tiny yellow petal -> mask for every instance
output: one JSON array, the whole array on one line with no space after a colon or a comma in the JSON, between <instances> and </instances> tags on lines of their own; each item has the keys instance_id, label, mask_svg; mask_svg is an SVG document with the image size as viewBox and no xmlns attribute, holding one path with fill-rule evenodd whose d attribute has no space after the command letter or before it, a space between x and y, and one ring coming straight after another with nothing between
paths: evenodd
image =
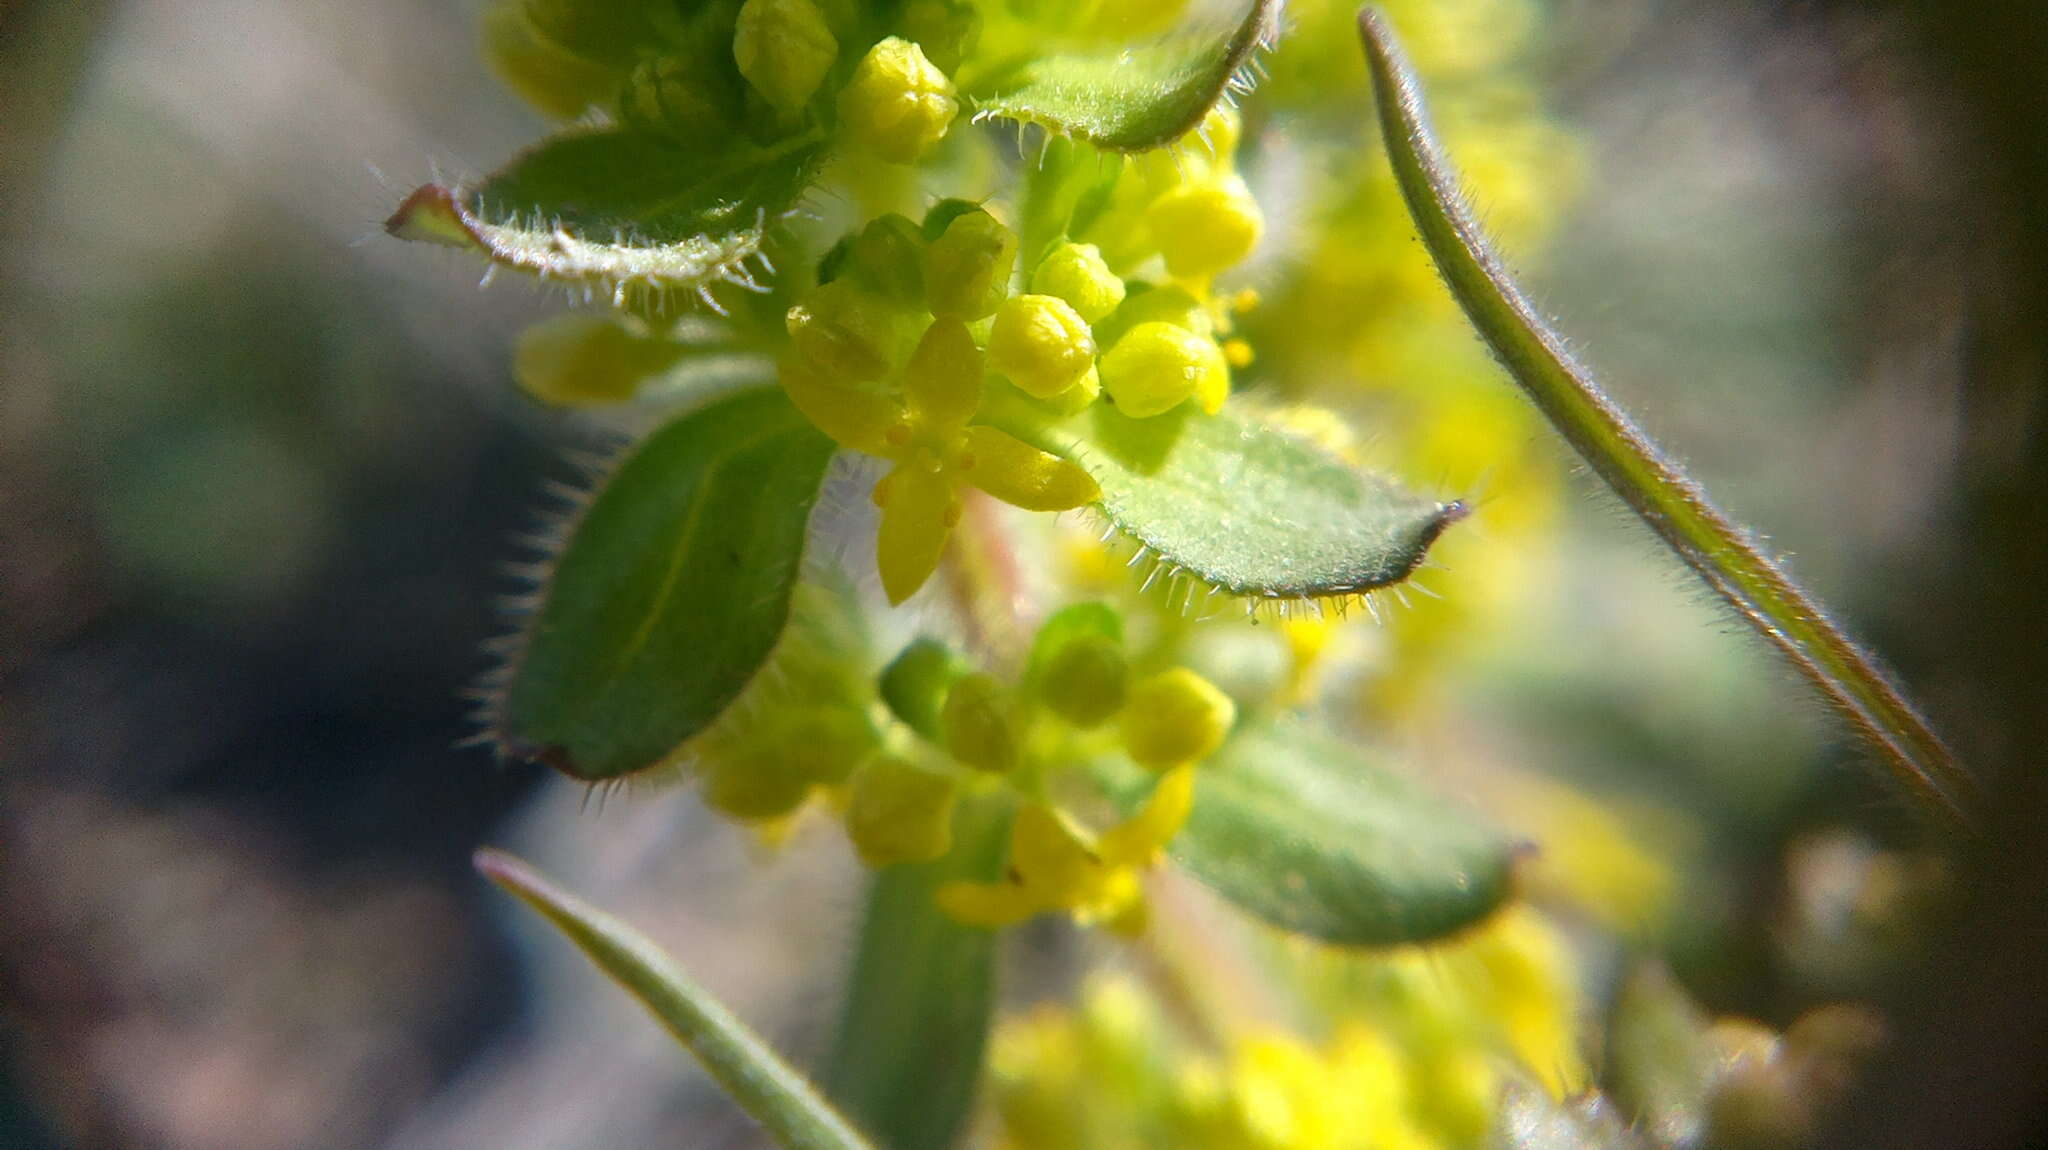
<instances>
[{"instance_id":1,"label":"tiny yellow petal","mask_svg":"<svg viewBox=\"0 0 2048 1150\"><path fill-rule=\"evenodd\" d=\"M813 364L795 355L784 359L780 373L783 386L796 408L825 434L841 445L873 454L890 454L889 431L903 421L900 407L892 400L875 392L827 380Z\"/></svg>"},{"instance_id":2,"label":"tiny yellow petal","mask_svg":"<svg viewBox=\"0 0 2048 1150\"><path fill-rule=\"evenodd\" d=\"M1103 860L1111 865L1136 867L1150 865L1184 824L1192 807L1195 767L1190 763L1170 770L1160 778L1151 795L1137 814L1104 833L1097 844Z\"/></svg>"},{"instance_id":3,"label":"tiny yellow petal","mask_svg":"<svg viewBox=\"0 0 2048 1150\"><path fill-rule=\"evenodd\" d=\"M931 430L946 432L964 427L981 404L983 358L964 322L956 318L937 318L928 326L904 369L904 387L911 406Z\"/></svg>"},{"instance_id":4,"label":"tiny yellow petal","mask_svg":"<svg viewBox=\"0 0 2048 1150\"><path fill-rule=\"evenodd\" d=\"M946 474L899 466L888 475L886 497L882 500L876 557L885 593L892 605L900 604L920 588L936 568L959 513L959 498L952 479Z\"/></svg>"},{"instance_id":5,"label":"tiny yellow petal","mask_svg":"<svg viewBox=\"0 0 2048 1150\"><path fill-rule=\"evenodd\" d=\"M1028 803L1019 810L1012 827L1009 864L1025 889L1046 905L1069 907L1082 903L1095 892L1106 875L1106 867L1080 831L1057 810L1042 803Z\"/></svg>"},{"instance_id":6,"label":"tiny yellow petal","mask_svg":"<svg viewBox=\"0 0 2048 1150\"><path fill-rule=\"evenodd\" d=\"M1037 449L994 427L979 424L966 429L966 448L973 462L962 477L997 498L1030 511L1058 511L1078 507L1100 499L1100 489L1094 480L1076 464Z\"/></svg>"}]
</instances>

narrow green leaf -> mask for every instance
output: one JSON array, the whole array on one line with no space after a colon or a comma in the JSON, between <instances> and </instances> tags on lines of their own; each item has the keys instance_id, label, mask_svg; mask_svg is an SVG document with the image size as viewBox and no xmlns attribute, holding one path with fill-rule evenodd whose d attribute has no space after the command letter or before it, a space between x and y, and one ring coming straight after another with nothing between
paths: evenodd
<instances>
[{"instance_id":1,"label":"narrow green leaf","mask_svg":"<svg viewBox=\"0 0 2048 1150\"><path fill-rule=\"evenodd\" d=\"M1112 52L1055 54L1038 60L1001 79L989 93L971 93L975 121L998 119L1039 126L1058 136L1074 138L1110 151L1139 152L1171 144L1197 127L1209 110L1241 80L1255 50L1271 42L1279 10L1278 0L1255 0L1235 30L1181 31L1161 40Z\"/></svg>"},{"instance_id":2,"label":"narrow green leaf","mask_svg":"<svg viewBox=\"0 0 2048 1150\"><path fill-rule=\"evenodd\" d=\"M632 927L566 893L512 855L488 848L477 851L474 864L482 874L541 914L610 977L640 1001L671 1034L695 1056L722 1088L784 1147L793 1150L867 1150L871 1144L799 1074L652 943Z\"/></svg>"},{"instance_id":3,"label":"narrow green leaf","mask_svg":"<svg viewBox=\"0 0 2048 1150\"><path fill-rule=\"evenodd\" d=\"M1514 282L1460 198L1458 182L1428 124L1418 80L1381 14L1369 9L1360 13L1360 29L1377 98L1380 127L1398 183L1421 238L1451 291L1504 367L1566 441L1662 540L1846 717L1907 789L1939 815L1961 824L1976 788L1950 750L1872 656L1853 643L1818 602L1767 555L1755 539L1711 502L1705 490L1636 425L1576 360Z\"/></svg>"},{"instance_id":4,"label":"narrow green leaf","mask_svg":"<svg viewBox=\"0 0 2048 1150\"><path fill-rule=\"evenodd\" d=\"M746 391L714 401L671 422L635 449L575 524L552 572L501 708L500 739L512 752L536 757L581 780L606 780L660 764L685 740L713 722L765 662L787 623L809 518L833 447L773 388Z\"/></svg>"},{"instance_id":5,"label":"narrow green leaf","mask_svg":"<svg viewBox=\"0 0 2048 1150\"><path fill-rule=\"evenodd\" d=\"M1200 769L1189 820L1167 849L1174 862L1239 907L1274 926L1334 944L1379 945L1428 941L1448 935L1486 918L1513 896L1513 847L1474 817L1378 766L1330 734L1292 724L1244 728ZM1149 777L1123 763L1097 767L1119 805L1135 809Z\"/></svg>"},{"instance_id":6,"label":"narrow green leaf","mask_svg":"<svg viewBox=\"0 0 2048 1150\"><path fill-rule=\"evenodd\" d=\"M757 146L735 131L716 147L686 147L670 136L627 129L576 130L544 141L492 176L473 184L424 186L410 195L385 225L393 236L475 250L496 264L582 288L617 305L692 293L716 309L710 289L722 284L757 287L745 262L758 256L766 234L809 187L822 151L821 137L813 132L768 146Z\"/></svg>"},{"instance_id":7,"label":"narrow green leaf","mask_svg":"<svg viewBox=\"0 0 2048 1150\"><path fill-rule=\"evenodd\" d=\"M998 876L1006 851L1008 820L1001 804L970 799L961 803L954 819L954 850L934 863L893 865L878 871L871 885L859 948L836 1045L822 1080L828 1094L889 1150L941 1150L953 1144L972 1107L994 1006L998 932L962 926L939 910L933 895L943 883L954 880L989 881Z\"/></svg>"},{"instance_id":8,"label":"narrow green leaf","mask_svg":"<svg viewBox=\"0 0 2048 1150\"><path fill-rule=\"evenodd\" d=\"M1171 574L1185 572L1212 588L1241 597L1287 599L1358 594L1401 581L1414 571L1443 530L1467 513L1461 502L1439 503L1351 467L1309 443L1230 410L1213 417L1188 405L1144 421L1129 418L1100 402L1078 417L1051 423L1022 410L994 409L995 422L1044 450L1071 459L1088 471L1102 489L1099 510Z\"/></svg>"}]
</instances>

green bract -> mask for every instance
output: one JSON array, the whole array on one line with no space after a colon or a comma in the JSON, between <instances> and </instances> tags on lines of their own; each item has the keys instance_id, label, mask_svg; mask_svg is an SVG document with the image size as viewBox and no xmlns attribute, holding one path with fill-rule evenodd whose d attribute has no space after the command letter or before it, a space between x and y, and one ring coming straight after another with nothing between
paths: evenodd
<instances>
[{"instance_id":1,"label":"green bract","mask_svg":"<svg viewBox=\"0 0 2048 1150\"><path fill-rule=\"evenodd\" d=\"M513 751L534 755L578 779L608 780L661 764L688 738L712 724L761 667L783 631L802 557L806 526L832 447L775 390L753 390L717 400L676 420L635 449L572 528L547 584L502 704L499 737Z\"/></svg>"},{"instance_id":2,"label":"green bract","mask_svg":"<svg viewBox=\"0 0 2048 1150\"><path fill-rule=\"evenodd\" d=\"M1233 31L1185 31L1153 43L1106 52L1051 55L992 85L990 91L969 93L976 120L999 119L1034 125L1111 151L1138 152L1171 144L1196 128L1211 108L1226 97L1255 52L1272 34L1278 7L1276 0L1256 0Z\"/></svg>"},{"instance_id":3,"label":"green bract","mask_svg":"<svg viewBox=\"0 0 2048 1150\"><path fill-rule=\"evenodd\" d=\"M1099 509L1119 531L1145 549L1171 574L1186 573L1211 589L1248 598L1292 599L1353 595L1401 581L1414 571L1442 531L1466 512L1462 504L1435 502L1351 467L1309 443L1230 411L1209 418L1186 406L1152 419L1131 419L1100 403L1080 416L1062 422L1045 419L1019 405L1001 423L1022 439L1079 463L1103 489Z\"/></svg>"},{"instance_id":4,"label":"green bract","mask_svg":"<svg viewBox=\"0 0 2048 1150\"><path fill-rule=\"evenodd\" d=\"M1188 872L1243 909L1280 928L1336 944L1381 945L1439 939L1484 919L1512 898L1512 847L1471 815L1375 765L1339 740L1302 724L1242 730L1204 767L1192 814L1168 852ZM1125 767L1102 772L1126 806L1143 780Z\"/></svg>"},{"instance_id":5,"label":"green bract","mask_svg":"<svg viewBox=\"0 0 2048 1150\"><path fill-rule=\"evenodd\" d=\"M754 284L747 262L758 258L769 230L789 212L809 184L823 151L822 138L807 133L768 147L730 136L717 149L690 148L665 135L633 129L575 131L542 143L481 183L425 186L412 194L385 225L394 236L468 248L501 265L573 286L621 307L630 302L664 302L673 292L696 296L715 305L713 287Z\"/></svg>"}]
</instances>

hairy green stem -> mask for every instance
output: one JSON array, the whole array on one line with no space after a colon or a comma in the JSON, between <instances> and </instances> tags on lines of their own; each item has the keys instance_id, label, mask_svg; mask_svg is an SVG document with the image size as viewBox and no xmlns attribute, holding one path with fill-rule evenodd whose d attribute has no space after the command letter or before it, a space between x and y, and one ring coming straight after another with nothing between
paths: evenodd
<instances>
[{"instance_id":1,"label":"hairy green stem","mask_svg":"<svg viewBox=\"0 0 2048 1150\"><path fill-rule=\"evenodd\" d=\"M1499 360L1563 437L1649 527L1843 713L1912 794L1950 821L1962 824L1974 788L1952 753L1871 657L1851 642L1820 606L1762 551L1753 538L1714 506L1701 488L1608 398L1513 282L1460 197L1456 179L1428 125L1418 82L1383 15L1368 8L1358 18L1377 98L1379 121L1398 182L1425 245L1450 289Z\"/></svg>"},{"instance_id":2,"label":"hairy green stem","mask_svg":"<svg viewBox=\"0 0 2048 1150\"><path fill-rule=\"evenodd\" d=\"M474 864L480 873L536 910L651 1012L703 1065L720 1086L786 1150L875 1150L804 1078L746 1026L693 981L666 954L630 926L564 892L517 857L487 847L476 852Z\"/></svg>"}]
</instances>

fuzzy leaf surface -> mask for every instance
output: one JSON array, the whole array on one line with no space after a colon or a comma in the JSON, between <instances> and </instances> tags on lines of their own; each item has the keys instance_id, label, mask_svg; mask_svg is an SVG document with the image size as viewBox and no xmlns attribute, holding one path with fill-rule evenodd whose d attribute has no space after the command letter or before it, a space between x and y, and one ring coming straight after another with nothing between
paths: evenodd
<instances>
[{"instance_id":1,"label":"fuzzy leaf surface","mask_svg":"<svg viewBox=\"0 0 2048 1150\"><path fill-rule=\"evenodd\" d=\"M1253 52L1270 39L1278 8L1277 0L1255 0L1235 29L1186 30L1156 41L1111 52L1054 54L1035 61L996 84L988 94L974 95L975 119L1001 119L1043 127L1055 135L1082 140L1104 150L1139 152L1171 144L1198 126L1206 113L1229 92L1233 78L1250 63Z\"/></svg>"},{"instance_id":2,"label":"fuzzy leaf surface","mask_svg":"<svg viewBox=\"0 0 2048 1150\"><path fill-rule=\"evenodd\" d=\"M1193 574L1210 586L1240 597L1288 599L1352 595L1399 582L1414 571L1443 530L1466 514L1463 504L1434 501L1352 467L1312 444L1231 410L1209 417L1189 405L1143 421L1124 416L1104 402L1077 416L1058 423L1035 418L1019 404L998 414L1005 429L1045 450L1075 461L1094 478L1103 492L1098 507L1118 529L1168 566Z\"/></svg>"},{"instance_id":3,"label":"fuzzy leaf surface","mask_svg":"<svg viewBox=\"0 0 2048 1150\"><path fill-rule=\"evenodd\" d=\"M934 862L887 866L872 880L858 952L835 1047L822 1080L829 1095L889 1150L941 1150L953 1144L972 1107L994 1009L998 932L961 925L939 909L934 892L949 880L988 881L998 878L1006 852L1008 821L999 803L963 801L954 815L954 850Z\"/></svg>"},{"instance_id":4,"label":"fuzzy leaf surface","mask_svg":"<svg viewBox=\"0 0 2048 1150\"><path fill-rule=\"evenodd\" d=\"M756 389L721 398L672 421L635 449L575 524L549 581L504 701L501 738L513 751L542 759L573 777L593 781L615 778L662 763L681 743L713 722L763 665L788 622L808 521L834 446L790 405L779 389Z\"/></svg>"},{"instance_id":5,"label":"fuzzy leaf surface","mask_svg":"<svg viewBox=\"0 0 2048 1150\"><path fill-rule=\"evenodd\" d=\"M1192 812L1167 852L1185 871L1252 915L1283 929L1338 945L1390 945L1439 939L1484 919L1511 898L1513 849L1506 840L1468 813L1380 767L1328 733L1287 723L1243 729L1200 769ZM1119 765L1103 769L1114 798L1132 808L1143 798L1144 780L1135 768Z\"/></svg>"},{"instance_id":6,"label":"fuzzy leaf surface","mask_svg":"<svg viewBox=\"0 0 2048 1150\"><path fill-rule=\"evenodd\" d=\"M620 305L643 294L702 293L721 283L744 282L746 261L759 253L768 229L790 210L812 181L823 146L815 133L760 147L735 133L715 148L685 147L669 136L623 128L572 131L544 141L482 181L459 185L428 184L412 193L386 223L388 233L403 239L438 243L477 251L495 264L592 290Z\"/></svg>"},{"instance_id":7,"label":"fuzzy leaf surface","mask_svg":"<svg viewBox=\"0 0 2048 1150\"><path fill-rule=\"evenodd\" d=\"M522 861L504 852L487 849L477 852L475 864L482 874L542 915L597 966L632 995L705 1067L715 1081L781 1145L796 1150L870 1150L870 1143L806 1081L749 1028L692 979L651 941L627 924L560 890Z\"/></svg>"}]
</instances>

